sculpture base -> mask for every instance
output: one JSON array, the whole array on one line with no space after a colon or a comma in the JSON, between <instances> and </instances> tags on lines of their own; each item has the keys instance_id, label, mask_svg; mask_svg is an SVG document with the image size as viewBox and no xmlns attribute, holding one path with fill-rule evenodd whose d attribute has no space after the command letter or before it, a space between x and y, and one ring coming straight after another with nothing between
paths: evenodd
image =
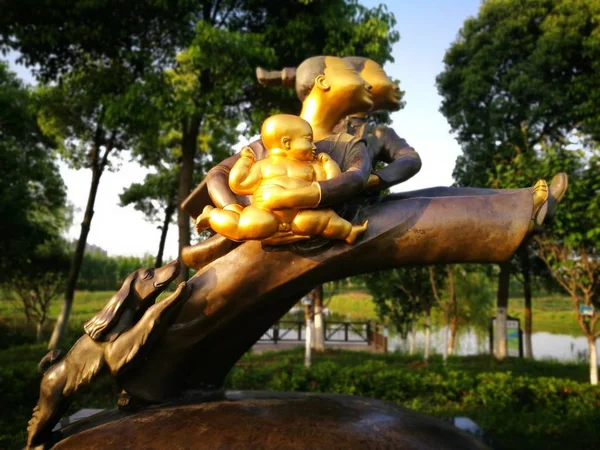
<instances>
[{"instance_id":1,"label":"sculpture base","mask_svg":"<svg viewBox=\"0 0 600 450\"><path fill-rule=\"evenodd\" d=\"M208 400L200 395L185 397L175 403L153 407L134 413L110 410L75 423L61 430L62 440L55 444L54 449L106 448L133 449L159 449L176 448L199 449L337 449L345 448L376 449L480 449L487 448L481 441L440 420L384 402L360 397L322 394L251 392L228 392L219 399Z\"/></svg>"}]
</instances>

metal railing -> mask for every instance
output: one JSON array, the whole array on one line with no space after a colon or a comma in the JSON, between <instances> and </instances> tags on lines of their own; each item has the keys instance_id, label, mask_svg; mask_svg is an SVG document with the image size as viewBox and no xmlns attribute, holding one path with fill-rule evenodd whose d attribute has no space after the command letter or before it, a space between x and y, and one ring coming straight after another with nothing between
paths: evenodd
<instances>
[{"instance_id":1,"label":"metal railing","mask_svg":"<svg viewBox=\"0 0 600 450\"><path fill-rule=\"evenodd\" d=\"M347 322L323 321L325 342L338 343L370 344L371 340L371 322ZM283 320L274 324L259 340L259 342L270 342L274 343L283 342L297 342L304 341L305 337L305 322L301 321L293 321Z\"/></svg>"}]
</instances>

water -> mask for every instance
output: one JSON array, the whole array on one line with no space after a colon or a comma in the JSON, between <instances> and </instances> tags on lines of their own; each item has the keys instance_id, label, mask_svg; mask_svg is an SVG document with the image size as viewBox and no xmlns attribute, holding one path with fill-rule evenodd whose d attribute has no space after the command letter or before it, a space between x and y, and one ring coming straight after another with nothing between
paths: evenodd
<instances>
[{"instance_id":1,"label":"water","mask_svg":"<svg viewBox=\"0 0 600 450\"><path fill-rule=\"evenodd\" d=\"M533 355L535 359L552 359L560 361L587 361L588 355L588 344L586 338L560 334L554 334L542 332L532 334ZM470 329L459 330L455 344L454 355L473 355L485 353L489 353L489 336L487 332ZM431 330L431 351L442 355L445 340L442 328ZM411 336L405 342L397 335L390 333L388 344L389 350L408 351ZM419 352L423 352L424 344L424 332L419 330L416 334L415 350ZM599 353L600 353L600 342L596 342Z\"/></svg>"}]
</instances>

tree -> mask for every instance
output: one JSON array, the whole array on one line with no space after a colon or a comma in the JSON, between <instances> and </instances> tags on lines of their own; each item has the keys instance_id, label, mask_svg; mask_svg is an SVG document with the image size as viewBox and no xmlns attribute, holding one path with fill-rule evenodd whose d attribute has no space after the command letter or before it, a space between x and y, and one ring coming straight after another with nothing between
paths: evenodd
<instances>
[{"instance_id":1,"label":"tree","mask_svg":"<svg viewBox=\"0 0 600 450\"><path fill-rule=\"evenodd\" d=\"M600 59L599 8L595 0L540 0L525 2L518 0L491 0L483 3L477 17L466 20L457 39L446 53L444 70L437 78L438 89L443 98L441 109L463 149L463 155L459 156L453 174L457 184L464 186L518 187L532 183L543 174L536 175L535 152L541 141L565 139L576 130L596 140L600 137L600 112L598 98L600 94ZM502 333L508 299L510 267L501 267L499 282L498 313L498 328ZM511 178L503 172L517 166L522 176L515 177L515 170L509 170ZM504 345L500 343L498 356L502 358ZM528 184L519 184L526 179Z\"/></svg>"},{"instance_id":2,"label":"tree","mask_svg":"<svg viewBox=\"0 0 600 450\"><path fill-rule=\"evenodd\" d=\"M113 291L119 289L124 279L130 274L141 267L151 267L154 261L153 256L147 255L142 257L126 256L108 256L100 250L94 249L85 252L77 285L77 290L98 291Z\"/></svg>"},{"instance_id":3,"label":"tree","mask_svg":"<svg viewBox=\"0 0 600 450\"><path fill-rule=\"evenodd\" d=\"M443 351L444 361L453 353L455 339L458 328L458 304L455 286L455 275L456 269L455 265L449 265L442 269L441 267L429 266L428 269L430 282L432 289L433 295L436 301L437 306L443 311L445 328L445 346ZM440 282L440 270L445 270L447 285L447 293L443 299L441 290L443 286Z\"/></svg>"},{"instance_id":4,"label":"tree","mask_svg":"<svg viewBox=\"0 0 600 450\"><path fill-rule=\"evenodd\" d=\"M493 0L483 2L477 17L467 19L457 38L444 57L445 69L437 78L438 89L443 98L441 110L448 120L460 143L468 146L474 152L464 156L455 171L456 175L467 172L482 179L489 178L496 164L485 164L491 159L502 162L505 149L510 156L515 146L532 149L544 136L552 140L568 137L575 129L596 139L600 139L600 80L597 75L600 71L600 10L595 0L538 0L526 2L519 0ZM488 156L475 157L477 152L493 149L497 142L500 148ZM521 126L526 126L526 134L521 132Z\"/></svg>"},{"instance_id":5,"label":"tree","mask_svg":"<svg viewBox=\"0 0 600 450\"><path fill-rule=\"evenodd\" d=\"M176 51L191 39L196 15L204 2L181 0L165 2L122 2L110 0L58 0L50 2L4 0L2 7L3 13L0 18L0 48L10 48L19 52L21 61L33 69L41 82L55 81L74 70L82 71L95 66L100 61L125 61L132 71L141 76L150 65L160 66L170 62Z\"/></svg>"},{"instance_id":6,"label":"tree","mask_svg":"<svg viewBox=\"0 0 600 450\"><path fill-rule=\"evenodd\" d=\"M435 301L434 291L430 281L429 269L425 267L411 267L378 272L364 276L366 286L372 294L378 317L393 324L400 335L405 339L409 331L413 330L416 322L421 314L425 314L425 344L424 359L427 360L429 356L429 342L431 322L431 310Z\"/></svg>"},{"instance_id":7,"label":"tree","mask_svg":"<svg viewBox=\"0 0 600 450\"><path fill-rule=\"evenodd\" d=\"M399 36L394 32L389 33L394 18L382 7L370 9L360 6L355 0L278 2L261 0L216 0L199 3L184 1L138 6L98 0L90 2L36 5L32 13L22 4L14 4L0 20L0 46L20 51L24 63L40 65L36 72L43 81L61 81L44 88L45 113L42 118L46 129L62 146L63 153L74 166L91 168L92 176L89 198L61 312L51 344L57 345L69 316L75 286L93 213L94 201L102 173L108 167L110 155L132 145L131 139L165 123L181 133L178 202L186 198L191 189L199 142L210 150L205 158L213 163L217 160L215 147L235 140L238 122L249 122L248 133L256 129L259 122L272 109L270 100L281 98L281 89L276 96L259 87L254 78L254 66L278 64L286 58L296 64L305 58L328 50L360 53L364 49L382 62L389 58L391 45ZM181 248L190 244L190 220L179 210L178 219ZM275 59L278 50L283 57ZM185 269L180 276L186 278Z\"/></svg>"},{"instance_id":8,"label":"tree","mask_svg":"<svg viewBox=\"0 0 600 450\"><path fill-rule=\"evenodd\" d=\"M123 149L136 127L153 126L152 114L155 110L143 95L141 87L151 81L151 73L165 63L187 36L191 36L191 29L182 24L189 23L197 5L184 1L171 5L160 2L150 5L133 5L103 0L90 2L84 1L30 5L16 2L4 9L0 24L0 46L21 52L21 60L29 65L39 65L35 71L41 81L61 81L56 84L49 84L39 89L44 109L40 117L45 130L59 145L66 160L75 167L92 169L92 179L88 199L78 243L74 253L62 309L49 346L55 349L61 338L69 317L78 276L91 223L96 195L102 173L109 165L109 156L117 149Z\"/></svg>"},{"instance_id":9,"label":"tree","mask_svg":"<svg viewBox=\"0 0 600 450\"><path fill-rule=\"evenodd\" d=\"M456 339L460 327L468 324L483 329L487 329L489 313L492 305L493 293L490 284L490 275L483 265L450 265L446 266L428 266L430 281L437 306L442 310L444 318L446 337L444 356L454 354Z\"/></svg>"},{"instance_id":10,"label":"tree","mask_svg":"<svg viewBox=\"0 0 600 450\"><path fill-rule=\"evenodd\" d=\"M10 278L11 274L30 266L29 258L38 247L57 235L63 228L68 220L66 208L66 194L64 185L54 158L52 143L44 137L36 121L36 99L7 68L6 64L0 61L0 168L0 230L0 284Z\"/></svg>"},{"instance_id":11,"label":"tree","mask_svg":"<svg viewBox=\"0 0 600 450\"><path fill-rule=\"evenodd\" d=\"M69 317L79 273L94 212L94 206L101 178L104 172L111 167L111 156L128 147L136 126L143 126L143 117L147 116L143 107L144 99L139 96L140 91L137 78L120 61L106 65L99 64L96 68L85 71L74 71L63 79L58 85L47 85L39 88L40 107L39 120L45 134L54 139L64 160L77 169L90 169L92 176L88 197L77 245L74 252L61 313L57 321L53 335L50 341L50 348L56 348L60 341Z\"/></svg>"},{"instance_id":12,"label":"tree","mask_svg":"<svg viewBox=\"0 0 600 450\"><path fill-rule=\"evenodd\" d=\"M524 331L523 335L524 345L524 358L533 358L533 346L532 339L533 331L532 292L535 285L540 286L544 285L553 291L557 290L551 274L542 260L534 249L530 239L528 239L518 250L516 256L512 261L511 275L522 284L524 300Z\"/></svg>"},{"instance_id":13,"label":"tree","mask_svg":"<svg viewBox=\"0 0 600 450\"><path fill-rule=\"evenodd\" d=\"M60 238L56 237L37 246L29 256L29 261L11 273L5 285L8 296L17 301L21 306L28 323L34 319L36 326L36 341L41 342L43 327L48 317L48 311L51 303L64 291L66 278L69 267L69 257L66 242Z\"/></svg>"},{"instance_id":14,"label":"tree","mask_svg":"<svg viewBox=\"0 0 600 450\"><path fill-rule=\"evenodd\" d=\"M310 294L313 302L314 332L314 336L312 340L312 348L317 352L322 352L326 349L324 348L325 338L325 331L323 316L323 299L324 295L323 286L322 284L312 290Z\"/></svg>"},{"instance_id":15,"label":"tree","mask_svg":"<svg viewBox=\"0 0 600 450\"><path fill-rule=\"evenodd\" d=\"M569 162L571 182L565 200L565 207L559 212L551 230L547 233L536 238L538 253L558 283L570 296L577 322L588 341L591 384L598 384L598 363L596 345L597 340L600 335L600 253L600 149L596 144L581 151L570 151L560 147L560 143L545 147L545 163L550 166L563 165L565 161Z\"/></svg>"},{"instance_id":16,"label":"tree","mask_svg":"<svg viewBox=\"0 0 600 450\"><path fill-rule=\"evenodd\" d=\"M150 222L160 222L159 228L161 232L158 249L155 260L154 267L158 267L162 266L163 260L164 248L169 226L173 220L173 216L177 208L177 189L178 173L172 168L167 168L161 167L158 173L152 173L147 175L143 183L134 183L120 194L120 200L121 206L125 206L133 204L135 209L142 212Z\"/></svg>"},{"instance_id":17,"label":"tree","mask_svg":"<svg viewBox=\"0 0 600 450\"><path fill-rule=\"evenodd\" d=\"M70 221L64 185L54 160L55 154L50 141L44 137L36 121L36 99L8 69L4 63L0 62L0 167L0 215L2 219L0 229L0 282L9 297L13 297L19 302L28 321L35 320L37 327L37 340L41 339L42 327L46 321L49 304L64 287L65 262L68 258L65 244L58 236Z\"/></svg>"}]
</instances>

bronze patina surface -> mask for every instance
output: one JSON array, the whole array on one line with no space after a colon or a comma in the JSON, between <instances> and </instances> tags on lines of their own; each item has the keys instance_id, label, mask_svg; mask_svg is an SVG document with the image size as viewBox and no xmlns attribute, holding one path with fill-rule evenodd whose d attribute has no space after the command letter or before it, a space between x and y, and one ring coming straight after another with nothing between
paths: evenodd
<instances>
[{"instance_id":1,"label":"bronze patina surface","mask_svg":"<svg viewBox=\"0 0 600 450\"><path fill-rule=\"evenodd\" d=\"M368 181L368 192L373 193L406 181L419 172L421 165L421 161L417 152L389 126L377 125L371 122L367 114L369 110L365 110L347 117L336 126L335 130L339 132L346 132L365 141L373 169ZM371 112L382 110L396 111L401 105L401 93L399 86L388 77L381 66L374 61L363 57L347 57L343 59L348 62L372 88L370 92L373 99L373 107ZM376 162L386 163L385 167L375 170Z\"/></svg>"},{"instance_id":2,"label":"bronze patina surface","mask_svg":"<svg viewBox=\"0 0 600 450\"><path fill-rule=\"evenodd\" d=\"M240 356L254 344L269 326L289 310L297 300L314 286L330 280L404 265L464 262L501 262L510 258L527 234L534 202L528 189L514 193L476 197L418 198L387 202L385 197L374 199L371 204L361 207L357 213L359 221L369 219L369 227L354 245L333 243L313 251L304 251L296 245L269 247L257 241L246 242L200 270L189 282L191 294L178 316L176 322L165 334L139 371L130 372L122 382L129 393L146 400L159 401L175 392L186 383L192 386L220 385L224 377Z\"/></svg>"},{"instance_id":3,"label":"bronze patina surface","mask_svg":"<svg viewBox=\"0 0 600 450\"><path fill-rule=\"evenodd\" d=\"M28 446L33 446L43 443L70 403L71 398L84 386L88 384L103 371L108 370L114 377L125 369L127 365L144 354L164 330L168 322L168 315L172 318L178 306L185 300L187 292L184 283L168 298L158 304L154 304L158 296L175 279L179 272L179 261L174 261L161 268L155 269L140 269L127 277L122 287L100 312L84 325L86 332L62 359L52 355L42 361L49 359L40 387L40 396L28 426ZM164 325L160 328L161 319Z\"/></svg>"},{"instance_id":4,"label":"bronze patina surface","mask_svg":"<svg viewBox=\"0 0 600 450\"><path fill-rule=\"evenodd\" d=\"M194 449L289 449L323 450L340 449L455 450L488 449L482 442L444 422L388 403L359 397L319 394L290 394L257 392L227 393L225 399L199 403L182 401L177 404L151 408L132 415L112 411L68 427L64 431L66 438L52 448L59 450L90 448L149 449L183 448Z\"/></svg>"}]
</instances>

